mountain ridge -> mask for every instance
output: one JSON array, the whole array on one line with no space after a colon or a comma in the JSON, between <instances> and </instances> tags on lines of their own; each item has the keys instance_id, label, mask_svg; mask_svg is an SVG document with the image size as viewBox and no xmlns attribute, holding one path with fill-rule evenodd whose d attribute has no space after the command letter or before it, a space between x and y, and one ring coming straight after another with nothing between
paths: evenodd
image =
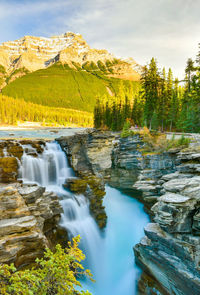
<instances>
[{"instance_id":1,"label":"mountain ridge","mask_svg":"<svg viewBox=\"0 0 200 295\"><path fill-rule=\"evenodd\" d=\"M106 96L116 96L121 86L126 92L131 87L136 92L138 91L141 67L132 59L125 60L116 58L115 56L104 49L97 49L91 48L81 35L69 32L62 35L48 38L44 37L25 36L18 40L5 42L0 45L0 89L3 95L45 106L59 108L64 108L84 111L92 113L94 109L97 98L102 98Z\"/></svg>"},{"instance_id":2,"label":"mountain ridge","mask_svg":"<svg viewBox=\"0 0 200 295\"><path fill-rule=\"evenodd\" d=\"M117 59L115 56L104 49L99 49L91 48L82 36L83 35L68 32L61 35L49 37L50 38L45 37L25 36L14 41L3 42L0 46L0 63L5 69L8 74L10 74L18 69L24 68L30 72L45 68L59 61L63 64L67 64L71 67L74 68L73 62L82 66L86 63L91 62L96 64L100 61L104 64L118 60L120 61L120 66L115 65L113 68L113 73L109 73L111 77L116 77L129 80L139 80L141 71L141 66L132 59Z\"/></svg>"}]
</instances>

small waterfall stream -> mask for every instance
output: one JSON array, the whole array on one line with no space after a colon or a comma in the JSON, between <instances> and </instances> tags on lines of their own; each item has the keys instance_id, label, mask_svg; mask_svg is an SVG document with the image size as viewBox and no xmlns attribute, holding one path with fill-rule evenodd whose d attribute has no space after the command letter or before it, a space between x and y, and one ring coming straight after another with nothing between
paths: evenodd
<instances>
[{"instance_id":1,"label":"small waterfall stream","mask_svg":"<svg viewBox=\"0 0 200 295\"><path fill-rule=\"evenodd\" d=\"M81 243L80 245L85 254L87 251L87 260L85 264L90 265L94 265L94 261L98 255L98 251L101 239L100 232L96 223L89 213L89 203L83 195L76 196L62 188L66 179L74 176L73 170L69 167L67 158L65 154L58 143L54 142L47 143L42 154L37 154L37 151L29 145L23 145L24 153L22 157L22 164L19 173L24 184L37 184L46 188L47 191L52 191L61 197L61 202L64 212L61 219L61 225L67 229L70 238L79 235L81 236Z\"/></svg>"},{"instance_id":2,"label":"small waterfall stream","mask_svg":"<svg viewBox=\"0 0 200 295\"><path fill-rule=\"evenodd\" d=\"M62 186L67 178L74 176L72 168L69 168L65 154L61 149L59 145L55 142L47 142L42 154L38 154L35 148L30 145L23 145L24 153L22 157L22 165L20 171L21 177L24 183L35 183L44 187L48 190L55 191L55 192L59 191L63 191Z\"/></svg>"},{"instance_id":3,"label":"small waterfall stream","mask_svg":"<svg viewBox=\"0 0 200 295\"><path fill-rule=\"evenodd\" d=\"M147 215L143 212L142 205L132 198L126 196L115 189L107 188L104 203L108 217L108 223L103 236L100 232L95 220L90 216L88 200L82 195L75 196L75 195L63 189L63 185L66 179L74 176L73 170L69 167L67 158L58 143L54 142L46 143L43 153L36 155L37 151L29 145L23 145L24 153L22 157L22 163L19 173L24 183L35 183L45 187L47 191L52 191L61 197L61 203L64 210L61 221L61 225L66 228L70 237L80 234L81 238L81 242L80 247L86 255L86 260L83 265L91 270L96 281L94 284L86 280L82 282L84 288L89 290L94 295L108 295L112 294L119 295L136 295L136 281L138 270L135 265L132 248L140 239L143 235L143 227L148 221Z\"/></svg>"}]
</instances>

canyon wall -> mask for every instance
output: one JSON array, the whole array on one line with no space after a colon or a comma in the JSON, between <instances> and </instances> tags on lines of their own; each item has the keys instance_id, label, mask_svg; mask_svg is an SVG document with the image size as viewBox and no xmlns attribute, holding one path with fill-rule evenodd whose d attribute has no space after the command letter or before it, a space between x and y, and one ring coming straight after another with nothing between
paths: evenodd
<instances>
[{"instance_id":1,"label":"canyon wall","mask_svg":"<svg viewBox=\"0 0 200 295\"><path fill-rule=\"evenodd\" d=\"M194 146L182 151L178 149L158 154L154 153L142 153L142 148L145 144L138 135L126 138L120 138L119 134L108 132L100 132L92 131L82 136L80 134L70 138L61 138L59 141L69 158L71 166L81 175L85 173L90 174L94 174L98 177L102 177L110 185L126 192L132 196L143 202L145 210L149 213L152 222L146 226L144 237L134 250L137 262L144 272L139 282L139 294L143 295L156 294L154 295L176 294L178 295L199 294L200 284L200 274L199 270L200 258L199 254L200 244L199 233L200 235L200 216L199 212L200 206L200 150L198 146Z\"/></svg>"}]
</instances>

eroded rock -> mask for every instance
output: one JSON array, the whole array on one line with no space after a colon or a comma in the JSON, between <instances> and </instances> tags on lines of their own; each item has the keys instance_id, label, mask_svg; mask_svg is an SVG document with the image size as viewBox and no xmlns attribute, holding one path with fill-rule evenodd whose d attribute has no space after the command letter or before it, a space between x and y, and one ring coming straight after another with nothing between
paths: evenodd
<instances>
[{"instance_id":1,"label":"eroded rock","mask_svg":"<svg viewBox=\"0 0 200 295\"><path fill-rule=\"evenodd\" d=\"M9 263L14 262L17 267L22 267L30 263L35 261L36 258L42 256L45 247L49 246L54 247L52 241L48 238L52 235L56 236L56 231L59 229L58 224L60 219L60 215L63 211L59 203L58 197L53 193L47 192L42 188L35 185L33 186L16 183L14 184L0 186L0 263Z\"/></svg>"}]
</instances>

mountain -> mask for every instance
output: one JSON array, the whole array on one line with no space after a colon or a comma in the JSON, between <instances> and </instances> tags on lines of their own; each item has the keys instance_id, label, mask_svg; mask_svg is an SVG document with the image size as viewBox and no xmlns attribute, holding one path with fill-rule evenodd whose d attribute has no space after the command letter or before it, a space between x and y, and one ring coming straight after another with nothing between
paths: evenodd
<instances>
[{"instance_id":1,"label":"mountain","mask_svg":"<svg viewBox=\"0 0 200 295\"><path fill-rule=\"evenodd\" d=\"M134 89L138 88L138 82L140 78L141 68L133 59L126 60L117 58L106 50L94 49L90 47L80 34L76 34L69 32L62 35L48 38L40 37L26 36L18 40L5 42L0 45L0 84L3 94L16 98L22 98L27 101L48 106L70 108L92 112L95 102L97 96L102 96L106 94L115 95L118 91L120 83L123 83L126 88L132 85Z\"/></svg>"},{"instance_id":2,"label":"mountain","mask_svg":"<svg viewBox=\"0 0 200 295\"><path fill-rule=\"evenodd\" d=\"M72 61L81 65L87 62L92 62L96 63L99 61L106 63L106 61L112 61L116 58L106 50L92 49L83 38L80 34L77 34L70 32L61 35L48 38L40 37L26 36L18 40L5 42L0 45L0 64L10 73L14 70L21 68L25 68L30 71L34 71L39 69L43 69L58 61L65 64L66 63L73 67ZM134 77L135 74L135 80L139 70L140 70L140 66L132 59L124 61L126 71L128 69L130 78L131 78L131 72ZM115 70L122 70L115 66Z\"/></svg>"}]
</instances>

